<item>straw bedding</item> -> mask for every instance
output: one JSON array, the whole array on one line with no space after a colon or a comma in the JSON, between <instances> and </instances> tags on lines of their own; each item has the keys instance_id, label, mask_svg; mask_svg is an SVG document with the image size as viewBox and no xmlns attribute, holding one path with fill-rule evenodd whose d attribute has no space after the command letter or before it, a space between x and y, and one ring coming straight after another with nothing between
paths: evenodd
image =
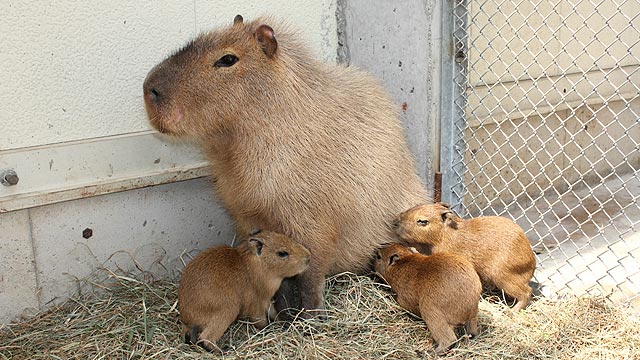
<instances>
[{"instance_id":1,"label":"straw bedding","mask_svg":"<svg viewBox=\"0 0 640 360\"><path fill-rule=\"evenodd\" d=\"M259 331L246 322L236 322L218 343L224 351L224 355L207 353L197 347L183 344L179 336L181 328L177 306L177 284L169 281L145 281L103 270L102 275L84 283L82 294L60 305L17 323L3 326L0 330L0 359L203 359L211 358L240 359L417 359L421 358L470 359L640 359L640 321L635 311L609 305L605 299L572 297L559 300L537 299L524 311L514 315L503 303L492 298L484 298L480 304L479 322L482 334L472 340L464 337L445 356L437 357L430 351L432 346L426 326L421 320L408 314L396 304L388 287L369 277L344 273L327 280L326 304L329 316L325 321L295 321L291 323L274 323Z\"/></svg>"}]
</instances>

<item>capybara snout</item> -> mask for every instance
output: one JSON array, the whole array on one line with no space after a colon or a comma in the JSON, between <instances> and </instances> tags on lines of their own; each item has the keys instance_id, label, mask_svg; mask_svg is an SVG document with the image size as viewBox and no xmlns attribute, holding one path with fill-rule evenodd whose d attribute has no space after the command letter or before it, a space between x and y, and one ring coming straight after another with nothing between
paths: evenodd
<instances>
[{"instance_id":1,"label":"capybara snout","mask_svg":"<svg viewBox=\"0 0 640 360\"><path fill-rule=\"evenodd\" d=\"M439 242L443 230L445 226L454 227L455 223L447 221L450 218L454 217L455 215L448 205L443 203L438 203L427 206L419 205L403 212L395 220L395 231L401 240L408 242L412 242L418 240L417 242L434 244ZM421 239L428 239L431 241L418 241Z\"/></svg>"},{"instance_id":2,"label":"capybara snout","mask_svg":"<svg viewBox=\"0 0 640 360\"><path fill-rule=\"evenodd\" d=\"M180 106L172 96L175 79L177 70L173 71L163 62L152 69L145 79L143 86L143 95L146 110L152 126L162 133L173 133L177 134L181 133L180 128L176 126L182 119L184 115L184 106Z\"/></svg>"},{"instance_id":3,"label":"capybara snout","mask_svg":"<svg viewBox=\"0 0 640 360\"><path fill-rule=\"evenodd\" d=\"M385 273L387 268L392 265L403 256L419 253L413 248L406 247L398 244L390 244L377 250L375 256L374 267L375 271L383 277Z\"/></svg>"}]
</instances>

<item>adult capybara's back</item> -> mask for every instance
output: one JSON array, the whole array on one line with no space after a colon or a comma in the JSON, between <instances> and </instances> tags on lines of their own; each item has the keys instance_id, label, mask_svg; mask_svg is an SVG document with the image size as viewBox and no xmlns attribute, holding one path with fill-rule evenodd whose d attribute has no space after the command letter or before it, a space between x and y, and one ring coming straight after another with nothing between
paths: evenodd
<instances>
[{"instance_id":1,"label":"adult capybara's back","mask_svg":"<svg viewBox=\"0 0 640 360\"><path fill-rule=\"evenodd\" d=\"M323 64L314 58L295 33L276 21L262 18L247 23L238 15L231 26L199 36L151 70L144 84L145 105L152 125L163 133L196 138L202 143L211 164L216 193L234 219L238 232L245 233L255 228L267 229L285 234L305 245L313 255L309 269L295 279L300 291L300 303L288 303L308 309L322 308L325 275L345 271L362 272L368 268L370 255L379 245L392 239L390 224L396 214L426 199L427 195L417 176L395 108L379 84L371 76L352 68ZM290 283L284 283L279 294L292 302ZM287 305L279 300L279 307Z\"/></svg>"}]
</instances>

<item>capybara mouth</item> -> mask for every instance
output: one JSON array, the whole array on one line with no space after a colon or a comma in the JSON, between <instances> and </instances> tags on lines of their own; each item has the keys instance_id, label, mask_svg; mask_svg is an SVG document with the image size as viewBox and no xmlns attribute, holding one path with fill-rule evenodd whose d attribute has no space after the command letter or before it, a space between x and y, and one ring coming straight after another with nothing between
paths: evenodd
<instances>
[{"instance_id":1,"label":"capybara mouth","mask_svg":"<svg viewBox=\"0 0 640 360\"><path fill-rule=\"evenodd\" d=\"M395 230L396 235L400 238L400 239L405 241L410 240L410 236L407 233L406 229L401 225Z\"/></svg>"},{"instance_id":2,"label":"capybara mouth","mask_svg":"<svg viewBox=\"0 0 640 360\"><path fill-rule=\"evenodd\" d=\"M183 109L180 105L175 103L175 98L172 93L171 87L166 84L171 84L171 80L167 80L166 72L160 64L151 70L147 76L143 84L143 95L145 106L149 120L152 126L162 133L177 133L177 124L183 121L184 115Z\"/></svg>"},{"instance_id":3,"label":"capybara mouth","mask_svg":"<svg viewBox=\"0 0 640 360\"><path fill-rule=\"evenodd\" d=\"M184 117L182 110L176 106L170 111L169 116L164 115L163 111L152 104L146 103L147 115L152 126L161 133L166 134L170 134L177 133L176 125L182 121Z\"/></svg>"}]
</instances>

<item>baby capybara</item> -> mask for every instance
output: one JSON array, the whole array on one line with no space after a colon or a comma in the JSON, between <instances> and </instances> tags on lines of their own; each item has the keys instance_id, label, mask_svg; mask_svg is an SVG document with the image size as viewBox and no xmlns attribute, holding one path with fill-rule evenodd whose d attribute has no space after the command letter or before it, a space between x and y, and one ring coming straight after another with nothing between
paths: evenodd
<instances>
[{"instance_id":1,"label":"baby capybara","mask_svg":"<svg viewBox=\"0 0 640 360\"><path fill-rule=\"evenodd\" d=\"M199 140L208 158L217 195L233 218L240 237L253 228L270 229L299 240L311 251L310 268L295 279L301 298L294 300L291 281L284 281L276 303L279 310L291 306L309 310L322 308L325 276L346 271L360 273L367 272L371 253L394 234L390 226L396 214L425 199L427 195L416 173L398 116L398 110L378 83L372 77L357 69L323 63L314 58L296 32L269 17L247 22L238 15L233 24L223 29L202 34L152 69L144 82L144 99L150 123L160 132Z\"/></svg>"},{"instance_id":2,"label":"baby capybara","mask_svg":"<svg viewBox=\"0 0 640 360\"><path fill-rule=\"evenodd\" d=\"M528 304L532 291L529 283L533 276L536 264L534 253L524 231L513 221L504 217L486 216L469 219L461 219L446 204L439 203L427 205L418 205L402 213L396 221L396 233L404 242L429 244L433 253L452 252L463 255L472 262L484 285L501 289L508 295L516 299L515 311L521 310Z\"/></svg>"},{"instance_id":3,"label":"baby capybara","mask_svg":"<svg viewBox=\"0 0 640 360\"><path fill-rule=\"evenodd\" d=\"M393 244L378 250L375 260L375 270L391 287L396 294L399 305L422 318L425 322L433 338L438 344L434 351L441 353L447 350L456 340L455 327L464 323L467 332L474 336L478 334L477 314L479 301L482 289L481 282L471 263L463 256L450 253L441 253L430 255L419 254L414 248L408 248L399 244Z\"/></svg>"},{"instance_id":4,"label":"baby capybara","mask_svg":"<svg viewBox=\"0 0 640 360\"><path fill-rule=\"evenodd\" d=\"M259 328L267 325L269 318L273 319L275 311L271 305L271 301L284 278L294 276L304 271L308 266L310 259L310 253L305 247L280 234L265 231L256 233L237 247L219 246L207 249L196 256L184 269L178 290L178 301L185 342L201 345L210 351L214 349L216 342L237 318L247 318Z\"/></svg>"}]
</instances>

